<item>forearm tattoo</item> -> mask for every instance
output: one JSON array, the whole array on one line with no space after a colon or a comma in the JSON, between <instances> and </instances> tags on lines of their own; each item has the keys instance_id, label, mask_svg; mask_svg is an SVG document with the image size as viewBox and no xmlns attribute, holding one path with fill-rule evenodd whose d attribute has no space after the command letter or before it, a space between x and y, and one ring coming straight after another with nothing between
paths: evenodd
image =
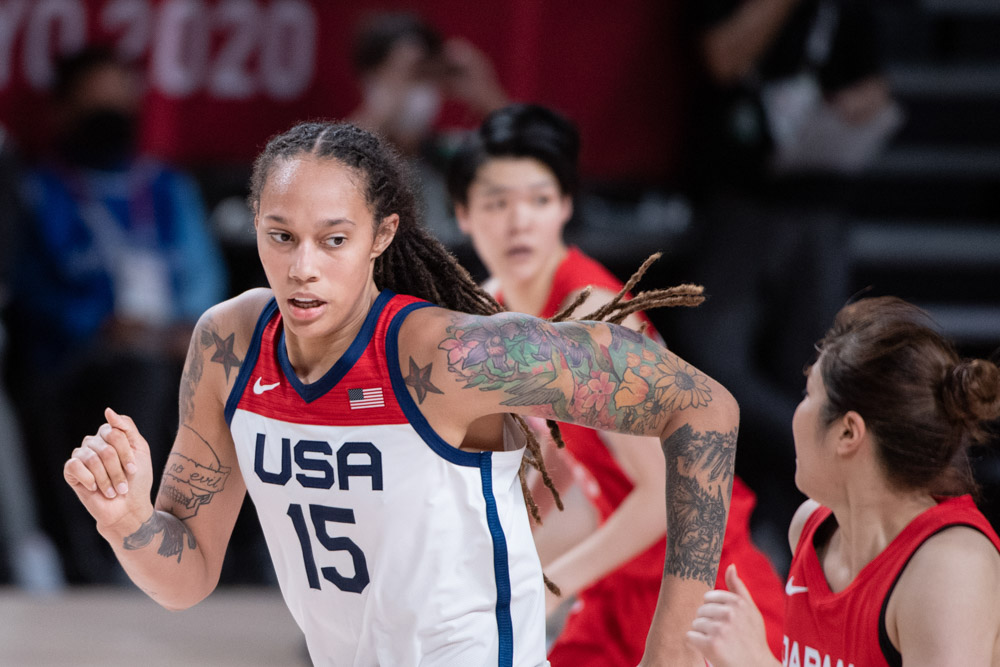
<instances>
[{"instance_id":1,"label":"forearm tattoo","mask_svg":"<svg viewBox=\"0 0 1000 667\"><path fill-rule=\"evenodd\" d=\"M204 460L200 462L176 452L170 453L159 488L159 503L162 508L180 519L187 519L197 514L200 507L209 503L217 492L222 491L231 472L231 467L223 466L211 445L197 431L186 424L182 424L182 428L186 428L203 443Z\"/></svg>"},{"instance_id":2,"label":"forearm tattoo","mask_svg":"<svg viewBox=\"0 0 1000 667\"><path fill-rule=\"evenodd\" d=\"M171 452L163 475L158 493L158 504L162 511L157 511L134 533L125 538L123 543L124 549L135 550L147 546L157 534L162 532L163 536L158 552L161 556L181 559L186 536L189 550L197 548L196 539L183 521L196 515L201 506L209 503L215 494L223 490L232 468L222 465L214 450L201 434L186 424L180 426L189 430L202 442L204 455L202 462L176 452Z\"/></svg>"},{"instance_id":3,"label":"forearm tattoo","mask_svg":"<svg viewBox=\"0 0 1000 667\"><path fill-rule=\"evenodd\" d=\"M616 325L575 322L556 325L543 320L513 314L488 318L456 317L438 348L448 352L448 369L468 388L477 388L482 391L503 391L511 395L501 403L508 406L540 406L546 417L562 421L574 421L597 429L641 433L657 432L670 411L707 406L713 396L706 376L637 332Z\"/></svg>"},{"instance_id":4,"label":"forearm tattoo","mask_svg":"<svg viewBox=\"0 0 1000 667\"><path fill-rule=\"evenodd\" d=\"M186 536L188 549L196 549L196 540L186 525L179 519L158 511L154 511L151 517L142 524L136 532L124 538L123 547L128 550L136 550L146 547L158 533L163 533L163 537L157 553L162 556L168 558L176 557L180 563Z\"/></svg>"},{"instance_id":5,"label":"forearm tattoo","mask_svg":"<svg viewBox=\"0 0 1000 667\"><path fill-rule=\"evenodd\" d=\"M695 431L686 423L663 442L667 468L666 494L667 498L667 546L665 573L684 579L696 579L713 587L716 581L727 517L727 503L731 494L737 435L736 429L728 433Z\"/></svg>"}]
</instances>

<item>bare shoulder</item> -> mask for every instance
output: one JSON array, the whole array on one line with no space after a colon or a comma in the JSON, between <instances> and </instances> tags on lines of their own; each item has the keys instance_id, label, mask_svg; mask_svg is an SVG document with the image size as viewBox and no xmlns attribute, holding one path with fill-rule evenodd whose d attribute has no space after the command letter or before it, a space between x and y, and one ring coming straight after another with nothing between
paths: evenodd
<instances>
[{"instance_id":1,"label":"bare shoulder","mask_svg":"<svg viewBox=\"0 0 1000 667\"><path fill-rule=\"evenodd\" d=\"M270 289L255 288L217 304L205 312L199 320L195 333L205 345L218 347L219 343L213 339L208 341L213 335L227 338L231 336L234 344L248 344L260 314L272 297Z\"/></svg>"},{"instance_id":2,"label":"bare shoulder","mask_svg":"<svg viewBox=\"0 0 1000 667\"><path fill-rule=\"evenodd\" d=\"M970 526L956 525L947 528L926 540L916 551L903 574L918 587L924 587L929 579L949 578L976 579L982 583L984 592L989 591L991 596L1000 586L1000 554L986 535ZM901 576L899 586L907 584Z\"/></svg>"},{"instance_id":3,"label":"bare shoulder","mask_svg":"<svg viewBox=\"0 0 1000 667\"><path fill-rule=\"evenodd\" d=\"M254 289L224 301L207 310L200 318L192 334L180 387L180 407L182 424L194 409L195 405L210 397L214 399L213 403L224 403L226 394L233 384L247 352L257 319L271 297L270 289Z\"/></svg>"},{"instance_id":4,"label":"bare shoulder","mask_svg":"<svg viewBox=\"0 0 1000 667\"><path fill-rule=\"evenodd\" d=\"M416 310L407 315L400 328L398 337L401 357L412 356L419 358L433 357L436 353L437 347L448 329L455 321L474 316L439 307L425 307Z\"/></svg>"},{"instance_id":5,"label":"bare shoulder","mask_svg":"<svg viewBox=\"0 0 1000 667\"><path fill-rule=\"evenodd\" d=\"M217 304L205 312L198 324L210 323L218 327L235 331L252 331L260 314L272 297L271 289L261 288L254 288Z\"/></svg>"},{"instance_id":6,"label":"bare shoulder","mask_svg":"<svg viewBox=\"0 0 1000 667\"><path fill-rule=\"evenodd\" d=\"M903 571L889 601L886 612L886 629L892 642L903 656L907 665L947 665L990 664L990 656L996 653L1000 628L1000 600L995 592L1000 586L1000 554L985 535L971 527L952 526L931 537L919 547Z\"/></svg>"},{"instance_id":7,"label":"bare shoulder","mask_svg":"<svg viewBox=\"0 0 1000 667\"><path fill-rule=\"evenodd\" d=\"M788 535L789 545L793 554L796 551L801 535L803 529L807 520L821 505L817 502L811 499L806 499L796 511L790 523Z\"/></svg>"},{"instance_id":8,"label":"bare shoulder","mask_svg":"<svg viewBox=\"0 0 1000 667\"><path fill-rule=\"evenodd\" d=\"M556 326L544 320L526 314L506 311L490 315L478 315L441 308L423 308L411 313L401 326L399 335L400 355L402 359L411 356L418 360L447 359L449 366L461 361L461 366L470 367L470 359L479 360L485 354L489 359L491 348L496 347L494 358L499 364L501 355L508 351L503 346L515 335L528 329L551 330Z\"/></svg>"}]
</instances>

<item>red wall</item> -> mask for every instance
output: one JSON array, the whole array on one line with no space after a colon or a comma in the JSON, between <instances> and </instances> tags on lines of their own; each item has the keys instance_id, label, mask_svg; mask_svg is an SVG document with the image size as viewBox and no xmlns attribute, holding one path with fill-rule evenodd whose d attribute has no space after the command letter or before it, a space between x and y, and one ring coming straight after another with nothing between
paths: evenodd
<instances>
[{"instance_id":1,"label":"red wall","mask_svg":"<svg viewBox=\"0 0 1000 667\"><path fill-rule=\"evenodd\" d=\"M359 99L348 60L353 27L360 17L375 9L417 9L447 37L462 36L486 52L493 60L502 83L514 99L553 105L579 122L583 136L582 167L587 175L601 180L664 183L674 174L679 147L685 71L675 0L507 0L503 2L470 2L466 0L422 0L359 6L338 0L0 0L0 118L30 151L45 133L44 88L53 55L88 41L103 41L143 60L149 81L144 143L151 151L184 164L250 160L269 135L300 119L345 116ZM467 126L476 120L452 107L445 120Z\"/></svg>"}]
</instances>

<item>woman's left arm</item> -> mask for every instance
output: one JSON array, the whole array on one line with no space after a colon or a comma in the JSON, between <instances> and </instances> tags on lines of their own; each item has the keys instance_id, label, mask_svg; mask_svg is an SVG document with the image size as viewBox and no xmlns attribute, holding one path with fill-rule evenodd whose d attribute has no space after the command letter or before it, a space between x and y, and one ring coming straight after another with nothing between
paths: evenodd
<instances>
[{"instance_id":1,"label":"woman's left arm","mask_svg":"<svg viewBox=\"0 0 1000 667\"><path fill-rule=\"evenodd\" d=\"M928 540L920 547L902 573L891 597L886 615L886 626L890 639L902 656L906 667L991 666L996 655L1000 629L1000 554L983 534L969 527L957 526L943 531Z\"/></svg>"}]
</instances>

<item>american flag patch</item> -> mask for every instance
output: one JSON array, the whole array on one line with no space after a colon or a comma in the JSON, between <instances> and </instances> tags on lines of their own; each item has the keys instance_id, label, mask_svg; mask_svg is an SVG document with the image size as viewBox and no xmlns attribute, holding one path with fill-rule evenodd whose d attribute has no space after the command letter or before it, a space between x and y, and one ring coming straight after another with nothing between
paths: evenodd
<instances>
[{"instance_id":1,"label":"american flag patch","mask_svg":"<svg viewBox=\"0 0 1000 667\"><path fill-rule=\"evenodd\" d=\"M384 407L383 391L381 387L363 389L359 388L351 389L347 389L350 409L358 409Z\"/></svg>"}]
</instances>

